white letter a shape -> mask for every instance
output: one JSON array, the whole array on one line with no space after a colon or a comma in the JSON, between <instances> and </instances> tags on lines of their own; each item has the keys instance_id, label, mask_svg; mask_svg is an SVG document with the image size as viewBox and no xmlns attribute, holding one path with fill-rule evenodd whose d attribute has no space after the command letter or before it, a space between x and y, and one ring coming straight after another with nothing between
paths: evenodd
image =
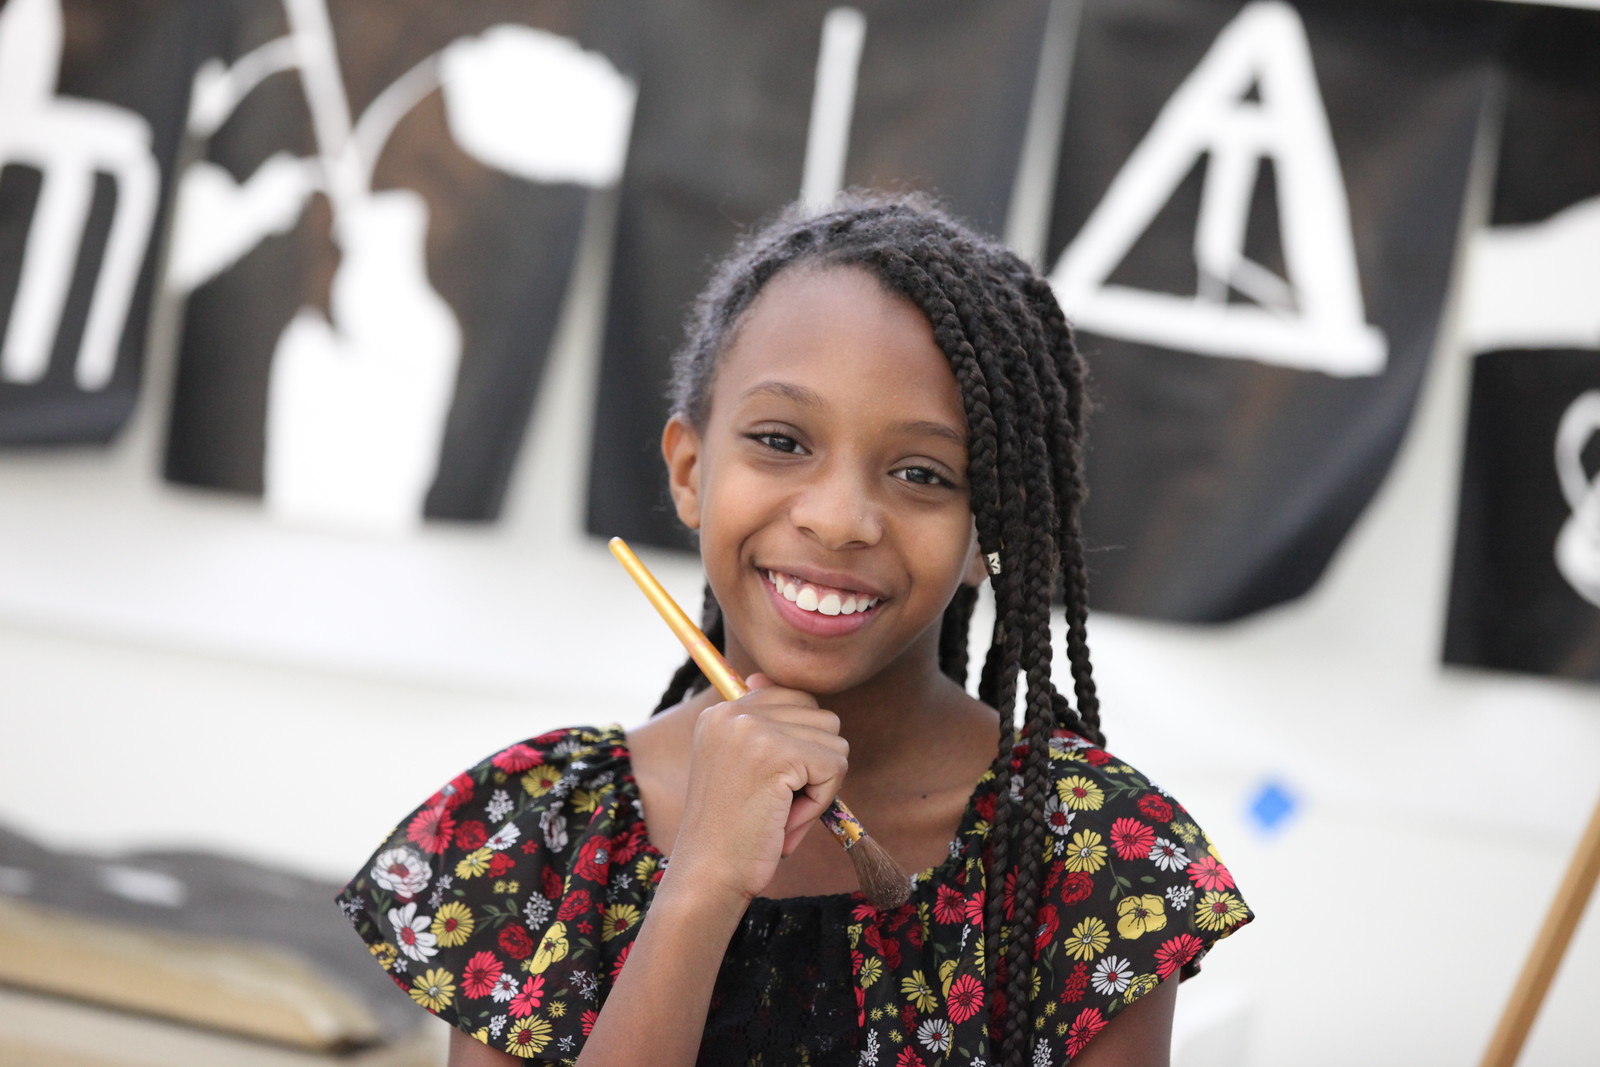
<instances>
[{"instance_id":1,"label":"white letter a shape","mask_svg":"<svg viewBox=\"0 0 1600 1067\"><path fill-rule=\"evenodd\" d=\"M1384 369L1387 345L1381 332L1365 321L1346 196L1302 23L1293 8L1278 0L1249 3L1223 31L1202 61L1174 93L1054 269L1050 279L1067 314L1079 327L1097 334L1214 356L1243 358L1341 376L1376 375ZM1194 297L1107 284L1108 278L1202 155L1208 155L1194 246L1198 281ZM1245 257L1243 251L1251 198L1263 157L1274 162L1287 281ZM1230 289L1254 303L1228 303ZM1254 86L1259 99L1246 98Z\"/></svg>"}]
</instances>

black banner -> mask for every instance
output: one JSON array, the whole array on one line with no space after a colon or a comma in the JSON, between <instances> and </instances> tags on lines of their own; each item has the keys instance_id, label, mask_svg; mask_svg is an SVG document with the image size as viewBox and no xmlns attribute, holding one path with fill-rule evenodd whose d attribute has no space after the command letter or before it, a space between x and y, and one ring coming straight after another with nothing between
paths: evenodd
<instances>
[{"instance_id":1,"label":"black banner","mask_svg":"<svg viewBox=\"0 0 1600 1067\"><path fill-rule=\"evenodd\" d=\"M137 398L156 262L196 56L214 26L207 0L128 0L113 5L92 0L8 0L0 9L0 446L109 442L127 421Z\"/></svg>"},{"instance_id":2,"label":"black banner","mask_svg":"<svg viewBox=\"0 0 1600 1067\"><path fill-rule=\"evenodd\" d=\"M922 189L941 195L956 213L991 233L1003 230L1031 99L1046 5L1036 0L998 5L935 0L918 3L864 2L849 8L809 1L756 6L734 0L681 0L643 6L640 104L624 182L594 434L588 514L589 530L657 545L688 545L668 505L659 448L668 357L681 339L683 317L708 273L709 262L727 250L741 230L810 190L820 199L843 185Z\"/></svg>"},{"instance_id":3,"label":"black banner","mask_svg":"<svg viewBox=\"0 0 1600 1067\"><path fill-rule=\"evenodd\" d=\"M405 528L423 516L490 520L499 510L567 286L588 191L618 180L634 99L634 84L618 70L613 4L488 0L440 4L409 0L236 0L233 45L202 73L210 111L197 115L197 134L210 137L206 157L186 174L172 277L189 298L170 432L166 474L174 481L264 494L270 509L294 520L366 528Z\"/></svg>"},{"instance_id":4,"label":"black banner","mask_svg":"<svg viewBox=\"0 0 1600 1067\"><path fill-rule=\"evenodd\" d=\"M1099 408L1090 427L1090 497L1084 518L1094 603L1104 610L1193 623L1234 620L1309 590L1385 475L1408 421L1435 338L1456 244L1473 143L1509 9L1497 4L1203 0L1088 0L1084 7L1067 111L1052 240L1052 280L1090 361Z\"/></svg>"},{"instance_id":5,"label":"black banner","mask_svg":"<svg viewBox=\"0 0 1600 1067\"><path fill-rule=\"evenodd\" d=\"M1459 664L1600 680L1600 252L1600 13L1550 10L1529 14L1513 49L1490 228L1476 235L1462 308L1465 340L1475 352L1444 659Z\"/></svg>"}]
</instances>

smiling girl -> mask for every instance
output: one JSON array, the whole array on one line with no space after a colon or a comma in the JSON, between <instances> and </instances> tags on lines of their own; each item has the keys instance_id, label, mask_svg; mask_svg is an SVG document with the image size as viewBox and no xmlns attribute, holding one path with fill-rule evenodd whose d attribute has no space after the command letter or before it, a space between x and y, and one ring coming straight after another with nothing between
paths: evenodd
<instances>
[{"instance_id":1,"label":"smiling girl","mask_svg":"<svg viewBox=\"0 0 1600 1067\"><path fill-rule=\"evenodd\" d=\"M792 211L744 243L711 279L674 366L673 413L661 440L677 515L697 533L708 582L704 627L753 691L723 703L688 662L644 726L564 729L509 747L455 778L408 818L340 898L373 953L416 1002L454 1023L450 1063L879 1065L1166 1064L1176 989L1212 944L1252 918L1227 870L1181 805L1104 748L1085 635L1085 569L1078 529L1084 396L1082 364L1049 286L1016 257L915 198L853 197L818 215ZM814 823L836 795L914 876L908 904L879 912L860 895L848 856ZM968 633L979 586L991 585L996 619L975 695L967 690ZM1053 602L1064 591L1064 651L1073 700L1054 685Z\"/></svg>"}]
</instances>

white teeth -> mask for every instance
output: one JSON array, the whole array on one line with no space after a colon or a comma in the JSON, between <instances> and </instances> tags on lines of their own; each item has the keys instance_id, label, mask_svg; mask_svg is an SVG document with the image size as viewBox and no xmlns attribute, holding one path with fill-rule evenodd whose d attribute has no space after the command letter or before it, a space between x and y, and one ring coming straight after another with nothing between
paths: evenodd
<instances>
[{"instance_id":1,"label":"white teeth","mask_svg":"<svg viewBox=\"0 0 1600 1067\"><path fill-rule=\"evenodd\" d=\"M765 574L776 590L803 610L830 616L847 615L865 612L876 606L879 600L862 595L830 591L820 595L816 588L775 571L769 571Z\"/></svg>"}]
</instances>

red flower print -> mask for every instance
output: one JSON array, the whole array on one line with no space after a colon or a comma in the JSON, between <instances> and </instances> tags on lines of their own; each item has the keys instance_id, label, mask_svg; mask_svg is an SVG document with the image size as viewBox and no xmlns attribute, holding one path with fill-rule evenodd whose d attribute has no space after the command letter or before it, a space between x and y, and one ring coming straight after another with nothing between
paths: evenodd
<instances>
[{"instance_id":1,"label":"red flower print","mask_svg":"<svg viewBox=\"0 0 1600 1067\"><path fill-rule=\"evenodd\" d=\"M910 926L906 932L906 939L914 948L921 948L925 941L925 928L922 924L918 923Z\"/></svg>"},{"instance_id":2,"label":"red flower print","mask_svg":"<svg viewBox=\"0 0 1600 1067\"><path fill-rule=\"evenodd\" d=\"M541 870L541 892L548 900L555 900L561 896L563 888L563 881L561 877L553 867L547 866ZM533 843L531 840L524 845Z\"/></svg>"},{"instance_id":3,"label":"red flower print","mask_svg":"<svg viewBox=\"0 0 1600 1067\"><path fill-rule=\"evenodd\" d=\"M1192 861L1187 870L1188 876L1202 891L1219 891L1235 887L1235 882L1231 874L1222 863L1212 856L1206 855Z\"/></svg>"},{"instance_id":4,"label":"red flower print","mask_svg":"<svg viewBox=\"0 0 1600 1067\"><path fill-rule=\"evenodd\" d=\"M642 848L648 839L645 825L637 822L627 830L619 834L614 838L611 851L613 863L623 864L632 860Z\"/></svg>"},{"instance_id":5,"label":"red flower print","mask_svg":"<svg viewBox=\"0 0 1600 1067\"><path fill-rule=\"evenodd\" d=\"M426 808L412 819L407 829L408 839L430 853L442 853L450 845L455 827L454 818L445 806Z\"/></svg>"},{"instance_id":6,"label":"red flower print","mask_svg":"<svg viewBox=\"0 0 1600 1067\"><path fill-rule=\"evenodd\" d=\"M504 852L496 852L491 856L488 868L489 876L498 877L502 876L514 867L515 862L511 856Z\"/></svg>"},{"instance_id":7,"label":"red flower print","mask_svg":"<svg viewBox=\"0 0 1600 1067\"><path fill-rule=\"evenodd\" d=\"M574 873L587 880L603 884L608 880L610 865L609 843L605 838L596 836L586 839L580 849L574 865Z\"/></svg>"},{"instance_id":8,"label":"red flower print","mask_svg":"<svg viewBox=\"0 0 1600 1067\"><path fill-rule=\"evenodd\" d=\"M457 826L454 839L457 846L462 849L469 851L475 850L483 845L489 836L484 824L478 820L469 820L462 822Z\"/></svg>"},{"instance_id":9,"label":"red flower print","mask_svg":"<svg viewBox=\"0 0 1600 1067\"><path fill-rule=\"evenodd\" d=\"M1089 978L1089 970L1084 962L1078 962L1065 982L1061 999L1063 1003L1075 1003L1083 999Z\"/></svg>"},{"instance_id":10,"label":"red flower print","mask_svg":"<svg viewBox=\"0 0 1600 1067\"><path fill-rule=\"evenodd\" d=\"M966 900L964 912L969 924L977 925L982 923L985 900L984 893L981 891Z\"/></svg>"},{"instance_id":11,"label":"red flower print","mask_svg":"<svg viewBox=\"0 0 1600 1067\"><path fill-rule=\"evenodd\" d=\"M992 793L986 793L974 800L974 809L979 819L992 824L996 806L996 795Z\"/></svg>"},{"instance_id":12,"label":"red flower print","mask_svg":"<svg viewBox=\"0 0 1600 1067\"><path fill-rule=\"evenodd\" d=\"M1083 750L1084 760L1090 764L1097 767L1105 765L1112 761L1113 757L1108 753L1101 749L1091 747Z\"/></svg>"},{"instance_id":13,"label":"red flower print","mask_svg":"<svg viewBox=\"0 0 1600 1067\"><path fill-rule=\"evenodd\" d=\"M528 977L519 993L511 1000L507 1010L512 1017L526 1017L542 1004L544 979L543 974Z\"/></svg>"},{"instance_id":14,"label":"red flower print","mask_svg":"<svg viewBox=\"0 0 1600 1067\"><path fill-rule=\"evenodd\" d=\"M1090 1041L1105 1025L1105 1020L1098 1008L1090 1007L1082 1010L1069 1027L1067 1038L1067 1050L1070 1057L1077 1057Z\"/></svg>"},{"instance_id":15,"label":"red flower print","mask_svg":"<svg viewBox=\"0 0 1600 1067\"><path fill-rule=\"evenodd\" d=\"M952 984L948 996L948 1009L951 1020L958 1024L966 1021L981 1010L984 997L984 990L980 981L971 974L963 974L958 976Z\"/></svg>"},{"instance_id":16,"label":"red flower print","mask_svg":"<svg viewBox=\"0 0 1600 1067\"><path fill-rule=\"evenodd\" d=\"M1081 902L1091 895L1093 888L1093 877L1089 873L1080 871L1067 874L1063 880L1061 890L1061 902L1066 905L1073 905Z\"/></svg>"},{"instance_id":17,"label":"red flower print","mask_svg":"<svg viewBox=\"0 0 1600 1067\"><path fill-rule=\"evenodd\" d=\"M432 796L427 803L429 807L441 805L449 809L454 809L472 799L474 788L473 780L468 773L463 772L455 777Z\"/></svg>"},{"instance_id":18,"label":"red flower print","mask_svg":"<svg viewBox=\"0 0 1600 1067\"><path fill-rule=\"evenodd\" d=\"M909 1002L902 1005L900 1013L902 1025L907 1031L914 1030L917 1016L915 1005Z\"/></svg>"},{"instance_id":19,"label":"red flower print","mask_svg":"<svg viewBox=\"0 0 1600 1067\"><path fill-rule=\"evenodd\" d=\"M1138 802L1138 806L1141 812L1146 817L1157 822L1170 822L1173 817L1173 810L1169 802L1160 796L1154 793L1143 796Z\"/></svg>"},{"instance_id":20,"label":"red flower print","mask_svg":"<svg viewBox=\"0 0 1600 1067\"><path fill-rule=\"evenodd\" d=\"M866 1017L864 1009L865 999L865 989L859 984L855 984L854 989L858 1012L858 1027L865 1027L866 1023Z\"/></svg>"},{"instance_id":21,"label":"red flower print","mask_svg":"<svg viewBox=\"0 0 1600 1067\"><path fill-rule=\"evenodd\" d=\"M941 923L955 923L962 922L964 918L964 900L961 894L951 886L939 885L937 892L937 896L933 911L935 921Z\"/></svg>"},{"instance_id":22,"label":"red flower print","mask_svg":"<svg viewBox=\"0 0 1600 1067\"><path fill-rule=\"evenodd\" d=\"M884 951L885 944L880 929L875 925L864 926L863 937L868 947L875 954L881 955Z\"/></svg>"},{"instance_id":23,"label":"red flower print","mask_svg":"<svg viewBox=\"0 0 1600 1067\"><path fill-rule=\"evenodd\" d=\"M513 959L520 960L527 958L533 951L534 943L527 929L520 924L506 927L500 934L498 941L500 945Z\"/></svg>"},{"instance_id":24,"label":"red flower print","mask_svg":"<svg viewBox=\"0 0 1600 1067\"><path fill-rule=\"evenodd\" d=\"M475 999L488 995L496 984L503 970L502 962L492 952L482 951L475 954L468 962L463 972L462 981L462 990L466 997Z\"/></svg>"},{"instance_id":25,"label":"red flower print","mask_svg":"<svg viewBox=\"0 0 1600 1067\"><path fill-rule=\"evenodd\" d=\"M855 921L864 923L872 921L878 917L877 909L867 902L862 902L855 905L852 911L852 917Z\"/></svg>"},{"instance_id":26,"label":"red flower print","mask_svg":"<svg viewBox=\"0 0 1600 1067\"><path fill-rule=\"evenodd\" d=\"M1170 939L1157 948L1155 955L1157 963L1156 974L1164 980L1185 965L1199 953L1203 946L1199 938L1192 934L1185 933Z\"/></svg>"},{"instance_id":27,"label":"red flower print","mask_svg":"<svg viewBox=\"0 0 1600 1067\"><path fill-rule=\"evenodd\" d=\"M518 743L491 758L491 762L499 769L509 774L519 774L543 762L542 754L522 743Z\"/></svg>"},{"instance_id":28,"label":"red flower print","mask_svg":"<svg viewBox=\"0 0 1600 1067\"><path fill-rule=\"evenodd\" d=\"M613 983L617 980L625 964L634 942L631 941L624 945L613 966L610 973Z\"/></svg>"},{"instance_id":29,"label":"red flower print","mask_svg":"<svg viewBox=\"0 0 1600 1067\"><path fill-rule=\"evenodd\" d=\"M1059 926L1057 911L1054 905L1045 905L1038 910L1038 925L1035 937L1035 950L1040 949L1049 945L1053 940Z\"/></svg>"},{"instance_id":30,"label":"red flower print","mask_svg":"<svg viewBox=\"0 0 1600 1067\"><path fill-rule=\"evenodd\" d=\"M563 900L557 912L557 918L562 921L569 921L580 915L594 910L591 897L587 890L577 888Z\"/></svg>"},{"instance_id":31,"label":"red flower print","mask_svg":"<svg viewBox=\"0 0 1600 1067\"><path fill-rule=\"evenodd\" d=\"M1014 870L1007 873L1004 880L1003 896L1002 900L1004 915L1007 920L1013 919L1015 908L1016 880L1016 873Z\"/></svg>"},{"instance_id":32,"label":"red flower print","mask_svg":"<svg viewBox=\"0 0 1600 1067\"><path fill-rule=\"evenodd\" d=\"M1131 818L1120 818L1113 822L1110 833L1111 842L1118 856L1124 860L1146 859L1155 840L1155 832L1150 826Z\"/></svg>"},{"instance_id":33,"label":"red flower print","mask_svg":"<svg viewBox=\"0 0 1600 1067\"><path fill-rule=\"evenodd\" d=\"M594 927L592 921L585 919L576 923L576 929L580 934L589 935L593 933Z\"/></svg>"},{"instance_id":34,"label":"red flower print","mask_svg":"<svg viewBox=\"0 0 1600 1067\"><path fill-rule=\"evenodd\" d=\"M581 1017L581 1022L582 1032L585 1037L589 1036L597 1019L597 1012L594 1010L586 1010Z\"/></svg>"},{"instance_id":35,"label":"red flower print","mask_svg":"<svg viewBox=\"0 0 1600 1067\"><path fill-rule=\"evenodd\" d=\"M925 1067L924 1062L911 1046L902 1049L895 1062L895 1067ZM911 1023L907 1023L908 1028Z\"/></svg>"}]
</instances>

